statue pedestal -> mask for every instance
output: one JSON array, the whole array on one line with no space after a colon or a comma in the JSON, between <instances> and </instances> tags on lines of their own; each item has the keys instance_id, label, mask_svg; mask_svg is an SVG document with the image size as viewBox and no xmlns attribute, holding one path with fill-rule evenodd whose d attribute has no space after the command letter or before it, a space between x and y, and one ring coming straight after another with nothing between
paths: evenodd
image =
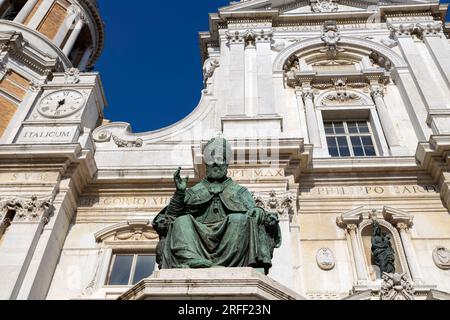
<instances>
[{"instance_id":1,"label":"statue pedestal","mask_svg":"<svg viewBox=\"0 0 450 320\"><path fill-rule=\"evenodd\" d=\"M229 300L304 300L303 297L272 279L262 274L251 268L214 268L210 269L176 269L156 271L151 277L143 280L134 287L121 296L118 300Z\"/></svg>"}]
</instances>

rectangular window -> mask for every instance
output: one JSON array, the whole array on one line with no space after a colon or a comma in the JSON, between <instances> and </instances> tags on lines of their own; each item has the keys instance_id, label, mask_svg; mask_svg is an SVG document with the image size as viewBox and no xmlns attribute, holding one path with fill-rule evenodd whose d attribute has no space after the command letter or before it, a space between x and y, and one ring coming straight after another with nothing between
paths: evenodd
<instances>
[{"instance_id":1,"label":"rectangular window","mask_svg":"<svg viewBox=\"0 0 450 320\"><path fill-rule=\"evenodd\" d=\"M369 121L363 120L365 121L328 121L324 123L325 130L329 152L332 157L367 157L376 156L377 154Z\"/></svg>"},{"instance_id":2,"label":"rectangular window","mask_svg":"<svg viewBox=\"0 0 450 320\"><path fill-rule=\"evenodd\" d=\"M114 254L112 258L109 274L107 281L107 285L112 286L123 286L134 285L151 275L155 269L156 259L154 255L146 254L127 254Z\"/></svg>"}]
</instances>

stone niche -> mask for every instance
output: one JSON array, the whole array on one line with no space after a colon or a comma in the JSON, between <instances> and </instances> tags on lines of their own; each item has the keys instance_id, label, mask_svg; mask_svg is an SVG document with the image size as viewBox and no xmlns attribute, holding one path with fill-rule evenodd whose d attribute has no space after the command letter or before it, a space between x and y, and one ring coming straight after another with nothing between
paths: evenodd
<instances>
[{"instance_id":1,"label":"stone niche","mask_svg":"<svg viewBox=\"0 0 450 320\"><path fill-rule=\"evenodd\" d=\"M170 300L174 299L181 300L305 300L303 297L272 279L251 268L214 268L210 269L174 269L157 271L149 278L143 280L120 297L119 300Z\"/></svg>"}]
</instances>

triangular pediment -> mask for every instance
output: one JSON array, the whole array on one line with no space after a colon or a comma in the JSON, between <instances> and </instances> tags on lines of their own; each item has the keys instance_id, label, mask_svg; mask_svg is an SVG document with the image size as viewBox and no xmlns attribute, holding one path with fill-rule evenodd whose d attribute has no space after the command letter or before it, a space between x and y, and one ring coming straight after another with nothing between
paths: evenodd
<instances>
[{"instance_id":1,"label":"triangular pediment","mask_svg":"<svg viewBox=\"0 0 450 320\"><path fill-rule=\"evenodd\" d=\"M326 13L330 10L340 12L358 12L370 10L377 6L393 5L422 4L436 1L430 0L391 0L374 2L373 0L290 0L244 0L231 2L230 5L220 8L220 12L232 12L253 11L278 10L280 14L294 14L317 13ZM315 10L312 8L316 4Z\"/></svg>"}]
</instances>

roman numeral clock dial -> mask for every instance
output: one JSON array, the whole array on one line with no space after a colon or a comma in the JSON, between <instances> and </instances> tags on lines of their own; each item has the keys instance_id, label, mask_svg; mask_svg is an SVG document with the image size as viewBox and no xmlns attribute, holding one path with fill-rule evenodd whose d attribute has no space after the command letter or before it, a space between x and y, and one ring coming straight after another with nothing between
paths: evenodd
<instances>
[{"instance_id":1,"label":"roman numeral clock dial","mask_svg":"<svg viewBox=\"0 0 450 320\"><path fill-rule=\"evenodd\" d=\"M64 90L55 92L49 94L42 99L39 105L38 110L40 114L46 117L53 118L63 118L71 115L78 111L83 107L85 100L84 96L80 92L73 90Z\"/></svg>"}]
</instances>

